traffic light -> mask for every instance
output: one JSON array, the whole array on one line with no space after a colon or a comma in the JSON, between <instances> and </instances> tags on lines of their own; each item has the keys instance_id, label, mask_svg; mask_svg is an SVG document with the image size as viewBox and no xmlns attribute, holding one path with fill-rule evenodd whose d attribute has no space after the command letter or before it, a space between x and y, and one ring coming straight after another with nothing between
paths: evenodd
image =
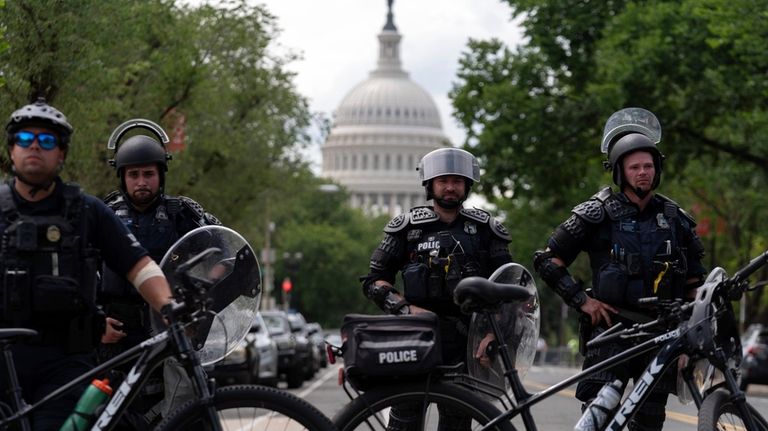
<instances>
[{"instance_id":1,"label":"traffic light","mask_svg":"<svg viewBox=\"0 0 768 431\"><path fill-rule=\"evenodd\" d=\"M291 291L293 286L291 281L290 278L287 277L283 279L282 284L282 288L283 292L287 293Z\"/></svg>"}]
</instances>

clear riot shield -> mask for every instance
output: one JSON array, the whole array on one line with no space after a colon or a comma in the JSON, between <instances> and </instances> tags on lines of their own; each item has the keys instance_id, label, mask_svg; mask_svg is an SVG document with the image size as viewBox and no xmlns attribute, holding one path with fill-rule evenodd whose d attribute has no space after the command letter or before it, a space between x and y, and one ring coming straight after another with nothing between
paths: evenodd
<instances>
[{"instance_id":1,"label":"clear riot shield","mask_svg":"<svg viewBox=\"0 0 768 431\"><path fill-rule=\"evenodd\" d=\"M208 290L209 306L209 317L196 325L194 333L190 336L193 346L197 350L203 365L215 363L231 352L244 338L252 324L260 302L261 290L261 275L257 259L252 249L246 240L236 232L223 226L204 226L189 232L176 242L163 258L160 265L174 291L174 296L178 297L177 290L185 288L177 277L176 269L203 251L213 247L219 250L211 253L191 268L190 275L194 278L212 283Z\"/></svg>"},{"instance_id":2,"label":"clear riot shield","mask_svg":"<svg viewBox=\"0 0 768 431\"><path fill-rule=\"evenodd\" d=\"M662 131L658 120L653 113L642 108L635 108L633 107L620 110L612 114L606 122L603 133L603 138L601 144L601 152L607 154L616 137L628 133L642 133L650 139L656 144L660 143Z\"/></svg>"},{"instance_id":3,"label":"clear riot shield","mask_svg":"<svg viewBox=\"0 0 768 431\"><path fill-rule=\"evenodd\" d=\"M499 312L491 316L497 320L504 337L503 344L507 345L515 367L522 378L531 366L533 362L539 333L540 315L540 304L534 278L526 268L516 263L509 263L499 267L488 279L498 283L518 285L528 287L532 294L531 299L523 303L513 303L503 304ZM475 354L481 341L485 337L491 335L491 328L486 316L478 313L474 313L471 320L467 356L468 371L470 375L496 387L504 388L506 393L513 396L508 383L504 377L506 371L502 363L500 355L492 358L491 367L482 366L475 358Z\"/></svg>"}]
</instances>

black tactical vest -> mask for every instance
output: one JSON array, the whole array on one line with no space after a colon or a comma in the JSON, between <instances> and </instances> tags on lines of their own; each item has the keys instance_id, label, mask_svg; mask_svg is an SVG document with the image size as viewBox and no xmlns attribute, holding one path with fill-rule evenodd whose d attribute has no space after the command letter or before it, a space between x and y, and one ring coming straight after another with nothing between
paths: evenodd
<instances>
[{"instance_id":1,"label":"black tactical vest","mask_svg":"<svg viewBox=\"0 0 768 431\"><path fill-rule=\"evenodd\" d=\"M654 296L666 299L684 297L685 275L687 271L686 253L681 244L681 234L680 208L673 202L659 195L654 198L653 206L641 214L635 207L614 194L602 201L606 216L597 234L606 236L609 244L609 250L596 253L591 258L600 263L595 276L593 288L596 298L613 305L623 307L636 308L638 298Z\"/></svg>"},{"instance_id":2,"label":"black tactical vest","mask_svg":"<svg viewBox=\"0 0 768 431\"><path fill-rule=\"evenodd\" d=\"M0 188L0 207L3 231L2 236L0 268L2 275L2 318L4 326L17 326L34 328L44 333L72 334L82 338L90 338L95 312L96 276L100 261L98 252L87 244L87 218L84 212L84 201L80 187L73 184L61 184L64 203L60 213L52 215L30 215L20 214L14 201L10 186L4 183Z\"/></svg>"}]
</instances>

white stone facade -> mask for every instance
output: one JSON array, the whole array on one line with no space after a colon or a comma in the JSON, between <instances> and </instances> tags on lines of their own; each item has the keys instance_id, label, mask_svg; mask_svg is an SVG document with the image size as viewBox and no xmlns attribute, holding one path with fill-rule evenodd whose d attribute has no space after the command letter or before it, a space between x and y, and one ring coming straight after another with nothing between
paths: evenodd
<instances>
[{"instance_id":1,"label":"white stone facade","mask_svg":"<svg viewBox=\"0 0 768 431\"><path fill-rule=\"evenodd\" d=\"M425 190L421 185L416 167L421 157L433 149L451 145L442 130L439 113L431 96L421 87L409 79L408 74L400 68L399 45L401 37L394 25L390 11L386 25L378 37L380 44L378 65L367 80L354 87L344 98L334 114L332 130L322 149L323 157L323 175L339 182L349 191L352 206L362 208L372 214L385 214L395 215L412 207L426 204Z\"/></svg>"}]
</instances>

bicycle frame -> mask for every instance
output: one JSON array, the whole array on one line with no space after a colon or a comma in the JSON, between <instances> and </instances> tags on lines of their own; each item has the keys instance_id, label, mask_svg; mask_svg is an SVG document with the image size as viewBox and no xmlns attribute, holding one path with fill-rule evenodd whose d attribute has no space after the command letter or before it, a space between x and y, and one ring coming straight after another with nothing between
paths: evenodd
<instances>
[{"instance_id":1,"label":"bicycle frame","mask_svg":"<svg viewBox=\"0 0 768 431\"><path fill-rule=\"evenodd\" d=\"M511 386L518 404L491 421L481 429L486 431L495 425L520 415L527 430L536 431L537 427L530 412L530 407L571 385L577 383L594 374L626 362L636 357L661 348L640 377L635 380L633 389L606 424L604 430L617 431L623 429L638 407L642 405L669 367L673 365L681 355L687 353L685 335L690 329L684 324L679 327L641 343L613 357L607 359L538 393L530 394L523 387L516 370L509 368L505 376ZM738 388L738 384L730 372L723 372L727 385L733 394L742 394L736 401L745 401L744 395ZM745 402L737 402L736 404L744 419L748 429L757 429ZM692 387L692 379L686 379L697 406L701 405L702 398ZM725 369L725 359L716 355L710 359L715 359L714 365L721 370ZM494 319L489 320L498 340L500 329ZM506 346L500 346L501 353L507 351ZM503 358L507 365L511 363L508 358Z\"/></svg>"},{"instance_id":2,"label":"bicycle frame","mask_svg":"<svg viewBox=\"0 0 768 431\"><path fill-rule=\"evenodd\" d=\"M0 427L5 426L18 421L24 431L30 430L29 414L43 405L101 374L133 359L138 358L135 363L94 424L91 430L106 430L115 424L130 403L134 399L150 376L151 372L167 358L175 356L174 346L178 346L179 356L189 358L184 363L199 398L206 400L212 399L213 388L209 388L198 357L184 332L185 327L179 323L172 323L167 330L152 337L83 374L71 382L57 389L33 405L27 405L21 400L22 407L11 416L0 421ZM220 428L214 412L209 411L215 430ZM9 376L8 382L15 382L15 373ZM12 367L6 365L6 374L11 374ZM10 355L6 355L6 361L10 359Z\"/></svg>"}]
</instances>

